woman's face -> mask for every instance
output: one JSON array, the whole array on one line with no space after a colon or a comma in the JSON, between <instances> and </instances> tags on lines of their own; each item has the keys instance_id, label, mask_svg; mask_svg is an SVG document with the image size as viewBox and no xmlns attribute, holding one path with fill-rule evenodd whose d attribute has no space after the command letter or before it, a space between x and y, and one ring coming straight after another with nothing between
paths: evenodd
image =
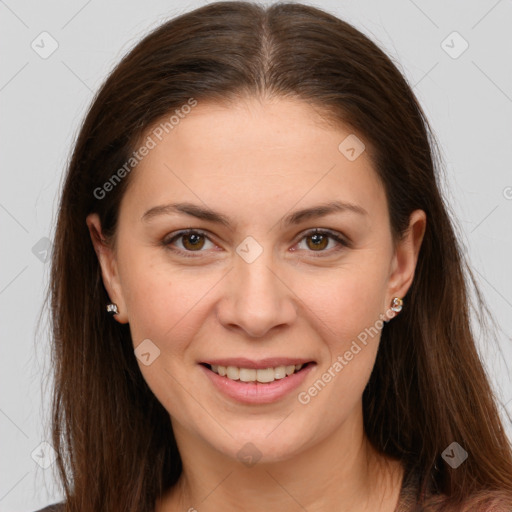
<instances>
[{"instance_id":1,"label":"woman's face","mask_svg":"<svg viewBox=\"0 0 512 512\"><path fill-rule=\"evenodd\" d=\"M95 242L110 298L119 306L118 322L128 322L141 374L170 415L177 440L241 460L247 456L269 462L287 459L346 429L361 427L361 398L375 361L383 319L388 319L392 297L404 297L412 279L422 232L422 211L413 213L410 232L396 247L392 241L385 192L360 141L347 129L328 128L307 103L289 100L262 102L250 99L229 107L200 103L160 140L149 131L156 144L135 168L121 204L115 250ZM92 232L101 230L96 214L87 219ZM287 376L295 364L306 365L299 371ZM190 228L193 234L179 233Z\"/></svg>"}]
</instances>

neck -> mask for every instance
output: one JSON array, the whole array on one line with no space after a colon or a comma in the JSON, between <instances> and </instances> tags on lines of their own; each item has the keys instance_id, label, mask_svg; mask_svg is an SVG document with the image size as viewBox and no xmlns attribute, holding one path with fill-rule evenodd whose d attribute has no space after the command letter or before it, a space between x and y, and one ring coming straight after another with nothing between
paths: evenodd
<instances>
[{"instance_id":1,"label":"neck","mask_svg":"<svg viewBox=\"0 0 512 512\"><path fill-rule=\"evenodd\" d=\"M181 452L183 470L178 482L157 504L156 512L171 512L175 510L201 510L201 512L238 511L242 508L247 512L301 509L311 512L330 510L341 512L394 512L398 500L403 473L401 464L376 453L363 432L362 413L358 416L350 418L330 436L312 445L286 460L266 463L257 463L248 467L221 454L193 436L179 425L174 425L174 432Z\"/></svg>"}]
</instances>

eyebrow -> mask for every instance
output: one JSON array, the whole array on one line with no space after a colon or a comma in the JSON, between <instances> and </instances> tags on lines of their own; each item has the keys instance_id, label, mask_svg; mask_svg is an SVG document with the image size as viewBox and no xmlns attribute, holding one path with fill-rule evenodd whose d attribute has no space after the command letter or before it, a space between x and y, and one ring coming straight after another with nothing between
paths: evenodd
<instances>
[{"instance_id":1,"label":"eyebrow","mask_svg":"<svg viewBox=\"0 0 512 512\"><path fill-rule=\"evenodd\" d=\"M203 220L219 224L229 228L233 227L230 219L226 216L209 208L191 203L185 202L155 206L149 209L141 216L141 221L147 222L156 217L161 215L184 214ZM295 211L285 217L281 220L281 224L285 226L295 225L309 219L322 217L337 212L352 212L361 215L368 215L368 212L362 207L355 204L338 201L333 201L326 203Z\"/></svg>"}]
</instances>

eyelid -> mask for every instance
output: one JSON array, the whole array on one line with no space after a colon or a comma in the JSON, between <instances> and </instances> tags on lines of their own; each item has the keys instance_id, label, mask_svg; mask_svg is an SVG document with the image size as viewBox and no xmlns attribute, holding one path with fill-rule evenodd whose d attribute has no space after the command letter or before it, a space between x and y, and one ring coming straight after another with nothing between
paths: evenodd
<instances>
[{"instance_id":1,"label":"eyelid","mask_svg":"<svg viewBox=\"0 0 512 512\"><path fill-rule=\"evenodd\" d=\"M316 257L317 256L319 257L323 255L327 256L338 252L343 249L352 247L351 242L340 232L324 228L313 228L301 233L297 242L298 243L307 237L316 234L323 235L328 237L335 241L339 246L335 248L327 251L307 251Z\"/></svg>"},{"instance_id":2,"label":"eyelid","mask_svg":"<svg viewBox=\"0 0 512 512\"><path fill-rule=\"evenodd\" d=\"M331 255L345 248L351 248L351 242L342 233L324 228L312 228L299 234L294 244L295 245L307 237L317 234L326 236L338 243L338 247L327 251L305 251L310 253L315 257L319 257ZM171 247L172 243L181 237L192 234L197 234L202 235L213 243L208 234L208 232L198 228L188 228L171 234L164 237L161 244L166 248L185 257L197 257L194 253L197 253L198 257L202 252L207 252L202 250L194 251L185 251L181 249L176 249Z\"/></svg>"},{"instance_id":3,"label":"eyelid","mask_svg":"<svg viewBox=\"0 0 512 512\"><path fill-rule=\"evenodd\" d=\"M206 251L185 251L181 249L172 248L171 245L173 242L181 237L192 234L197 234L202 235L213 243L213 242L207 232L198 228L189 228L182 230L178 231L165 236L162 241L162 245L166 248L174 252L187 257L196 257L194 253L198 253L199 254Z\"/></svg>"}]
</instances>

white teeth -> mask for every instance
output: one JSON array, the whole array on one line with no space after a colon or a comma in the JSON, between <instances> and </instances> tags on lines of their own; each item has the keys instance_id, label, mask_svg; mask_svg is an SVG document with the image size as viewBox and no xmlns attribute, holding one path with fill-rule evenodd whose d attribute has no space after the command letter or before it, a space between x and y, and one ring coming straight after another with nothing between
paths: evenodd
<instances>
[{"instance_id":1,"label":"white teeth","mask_svg":"<svg viewBox=\"0 0 512 512\"><path fill-rule=\"evenodd\" d=\"M286 377L300 370L305 365L301 364L296 365L280 366L274 368L258 369L239 368L232 366L211 365L212 371L224 377L225 376L232 380L239 380L243 382L252 382L269 383Z\"/></svg>"},{"instance_id":2,"label":"white teeth","mask_svg":"<svg viewBox=\"0 0 512 512\"><path fill-rule=\"evenodd\" d=\"M293 374L295 370L295 365L289 365L284 368L286 368L286 372L287 376Z\"/></svg>"},{"instance_id":3,"label":"white teeth","mask_svg":"<svg viewBox=\"0 0 512 512\"><path fill-rule=\"evenodd\" d=\"M228 366L226 369L226 376L231 379L234 380L238 380L239 378L239 368L232 366Z\"/></svg>"},{"instance_id":4,"label":"white teeth","mask_svg":"<svg viewBox=\"0 0 512 512\"><path fill-rule=\"evenodd\" d=\"M254 381L256 380L257 372L255 369L250 369L240 368L239 371L239 380L240 380L244 382L249 382Z\"/></svg>"},{"instance_id":5,"label":"white teeth","mask_svg":"<svg viewBox=\"0 0 512 512\"><path fill-rule=\"evenodd\" d=\"M286 373L286 367L284 366L279 366L274 369L274 377L276 380L284 378L287 376Z\"/></svg>"},{"instance_id":6,"label":"white teeth","mask_svg":"<svg viewBox=\"0 0 512 512\"><path fill-rule=\"evenodd\" d=\"M259 382L264 383L273 382L275 379L275 373L273 369L271 368L267 368L269 369L258 369L256 373L256 380Z\"/></svg>"}]
</instances>

